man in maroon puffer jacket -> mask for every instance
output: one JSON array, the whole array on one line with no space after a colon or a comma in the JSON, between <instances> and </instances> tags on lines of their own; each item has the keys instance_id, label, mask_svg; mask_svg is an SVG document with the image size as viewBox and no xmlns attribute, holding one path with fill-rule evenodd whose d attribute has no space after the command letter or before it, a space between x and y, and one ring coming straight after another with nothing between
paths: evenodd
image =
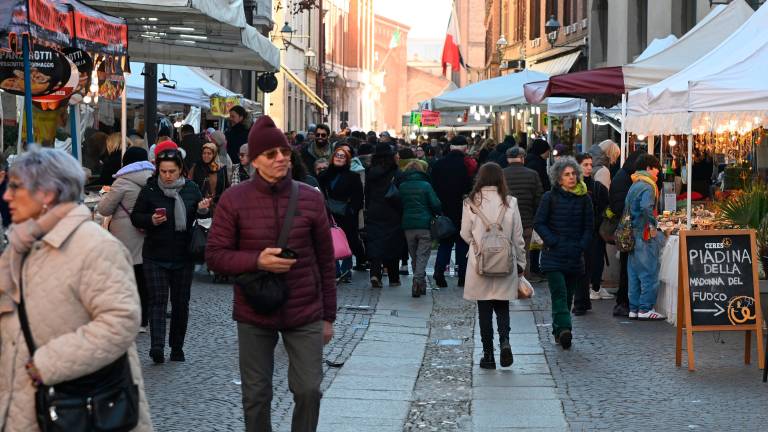
<instances>
[{"instance_id":1,"label":"man in maroon puffer jacket","mask_svg":"<svg viewBox=\"0 0 768 432\"><path fill-rule=\"evenodd\" d=\"M267 115L253 125L248 138L249 156L256 171L252 179L231 187L221 197L207 242L206 259L209 269L220 274L233 275L260 270L283 274L290 293L288 300L280 309L269 315L258 314L249 305L240 287L234 286L234 318L238 326L239 355L246 431L270 431L274 349L280 332L290 363L288 377L296 405L293 414L292 431L316 431L321 398L322 362L323 344L329 342L333 335L333 325L336 315L336 289L334 255L330 229L322 194L308 185L299 184L298 204L286 248L297 253L297 259L280 258L281 249L275 248L287 209L292 186L290 171L290 147L283 133Z\"/></svg>"}]
</instances>

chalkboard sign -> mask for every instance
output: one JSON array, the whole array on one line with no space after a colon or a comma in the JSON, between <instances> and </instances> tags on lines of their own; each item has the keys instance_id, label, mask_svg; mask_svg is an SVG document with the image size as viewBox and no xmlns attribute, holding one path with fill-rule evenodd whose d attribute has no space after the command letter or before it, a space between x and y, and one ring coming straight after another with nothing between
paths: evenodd
<instances>
[{"instance_id":1,"label":"chalkboard sign","mask_svg":"<svg viewBox=\"0 0 768 432\"><path fill-rule=\"evenodd\" d=\"M685 258L687 262L687 284L689 290L692 326L709 325L726 326L731 325L754 325L756 317L755 297L759 294L759 290L755 290L755 275L756 269L750 233L736 235L724 235L715 231L713 235L699 236L688 236L685 245Z\"/></svg>"},{"instance_id":2,"label":"chalkboard sign","mask_svg":"<svg viewBox=\"0 0 768 432\"><path fill-rule=\"evenodd\" d=\"M689 370L694 370L693 331L745 331L745 364L750 362L752 330L756 333L760 367L764 367L762 323L758 277L758 259L754 230L714 230L710 231L680 231L680 270L678 300L676 365L681 366L683 328L686 332Z\"/></svg>"}]
</instances>

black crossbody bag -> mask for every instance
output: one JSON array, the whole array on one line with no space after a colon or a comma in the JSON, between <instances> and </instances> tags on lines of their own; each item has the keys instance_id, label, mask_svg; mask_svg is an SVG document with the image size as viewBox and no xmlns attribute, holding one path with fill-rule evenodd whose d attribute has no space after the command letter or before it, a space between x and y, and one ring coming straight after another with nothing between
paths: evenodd
<instances>
[{"instance_id":1,"label":"black crossbody bag","mask_svg":"<svg viewBox=\"0 0 768 432\"><path fill-rule=\"evenodd\" d=\"M42 432L126 432L136 428L139 418L139 396L138 387L133 381L127 354L123 354L117 360L97 371L79 378L54 385L39 384L36 389L35 404L37 422ZM22 278L21 274L19 278L20 302L18 306L18 314L22 330L30 355L33 356L36 349L25 308Z\"/></svg>"},{"instance_id":2,"label":"black crossbody bag","mask_svg":"<svg viewBox=\"0 0 768 432\"><path fill-rule=\"evenodd\" d=\"M289 297L289 288L286 283L283 275L261 270L253 272L244 273L236 277L235 282L241 289L248 303L255 312L262 315L272 314L285 304ZM296 212L298 200L298 185L297 181L292 181L292 188L288 206L276 247L283 250L286 246Z\"/></svg>"}]
</instances>

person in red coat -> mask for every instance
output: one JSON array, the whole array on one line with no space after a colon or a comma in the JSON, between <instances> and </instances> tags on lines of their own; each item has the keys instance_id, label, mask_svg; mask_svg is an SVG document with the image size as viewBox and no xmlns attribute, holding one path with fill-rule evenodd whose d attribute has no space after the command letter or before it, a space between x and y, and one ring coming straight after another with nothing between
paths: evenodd
<instances>
[{"instance_id":1,"label":"person in red coat","mask_svg":"<svg viewBox=\"0 0 768 432\"><path fill-rule=\"evenodd\" d=\"M334 254L329 223L322 194L306 184L298 183L298 204L286 247L297 254L295 259L280 258L282 250L276 247L289 202L293 182L290 170L291 149L285 136L268 116L263 116L251 128L248 139L249 157L255 170L252 179L233 186L221 196L207 242L206 259L209 269L219 274L234 275L262 270L283 275L290 294L287 300L277 311L267 315L257 313L249 304L241 288L236 284L234 288L234 318L237 322L243 401L247 431L271 431L271 408L274 349L280 334L289 358L288 377L296 404L293 415L292 430L316 431L320 409L323 347L333 337L333 323L336 317L336 288Z\"/></svg>"}]
</instances>

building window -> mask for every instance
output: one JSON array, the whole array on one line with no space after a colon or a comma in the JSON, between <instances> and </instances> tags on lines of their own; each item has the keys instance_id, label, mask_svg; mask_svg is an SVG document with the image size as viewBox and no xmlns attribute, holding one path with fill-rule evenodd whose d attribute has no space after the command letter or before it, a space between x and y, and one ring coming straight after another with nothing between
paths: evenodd
<instances>
[{"instance_id":1,"label":"building window","mask_svg":"<svg viewBox=\"0 0 768 432\"><path fill-rule=\"evenodd\" d=\"M682 13L681 34L685 34L696 25L697 19L697 0L683 0L682 5Z\"/></svg>"},{"instance_id":2,"label":"building window","mask_svg":"<svg viewBox=\"0 0 768 432\"><path fill-rule=\"evenodd\" d=\"M514 40L517 41L523 41L525 36L525 13L524 0L516 0L516 4L515 19L513 22L515 23Z\"/></svg>"},{"instance_id":3,"label":"building window","mask_svg":"<svg viewBox=\"0 0 768 432\"><path fill-rule=\"evenodd\" d=\"M567 26L572 24L575 20L575 16L573 7L577 1L574 0L563 0L563 25Z\"/></svg>"},{"instance_id":4,"label":"building window","mask_svg":"<svg viewBox=\"0 0 768 432\"><path fill-rule=\"evenodd\" d=\"M629 47L630 45L630 61L639 55L640 55L647 45L647 27L648 5L648 0L636 0L635 5L636 9L633 14L638 18L630 22ZM637 27L632 30L631 26Z\"/></svg>"},{"instance_id":5,"label":"building window","mask_svg":"<svg viewBox=\"0 0 768 432\"><path fill-rule=\"evenodd\" d=\"M555 16L556 19L558 16L558 1L556 0L547 0L547 6L545 19L548 20L550 16Z\"/></svg>"},{"instance_id":6,"label":"building window","mask_svg":"<svg viewBox=\"0 0 768 432\"><path fill-rule=\"evenodd\" d=\"M581 6L581 14L580 19L584 20L588 18L588 0L580 0Z\"/></svg>"},{"instance_id":7,"label":"building window","mask_svg":"<svg viewBox=\"0 0 768 432\"><path fill-rule=\"evenodd\" d=\"M541 5L539 0L533 0L531 3L530 21L529 23L530 33L529 38L532 40L540 37L541 35L542 20L541 13Z\"/></svg>"}]
</instances>

